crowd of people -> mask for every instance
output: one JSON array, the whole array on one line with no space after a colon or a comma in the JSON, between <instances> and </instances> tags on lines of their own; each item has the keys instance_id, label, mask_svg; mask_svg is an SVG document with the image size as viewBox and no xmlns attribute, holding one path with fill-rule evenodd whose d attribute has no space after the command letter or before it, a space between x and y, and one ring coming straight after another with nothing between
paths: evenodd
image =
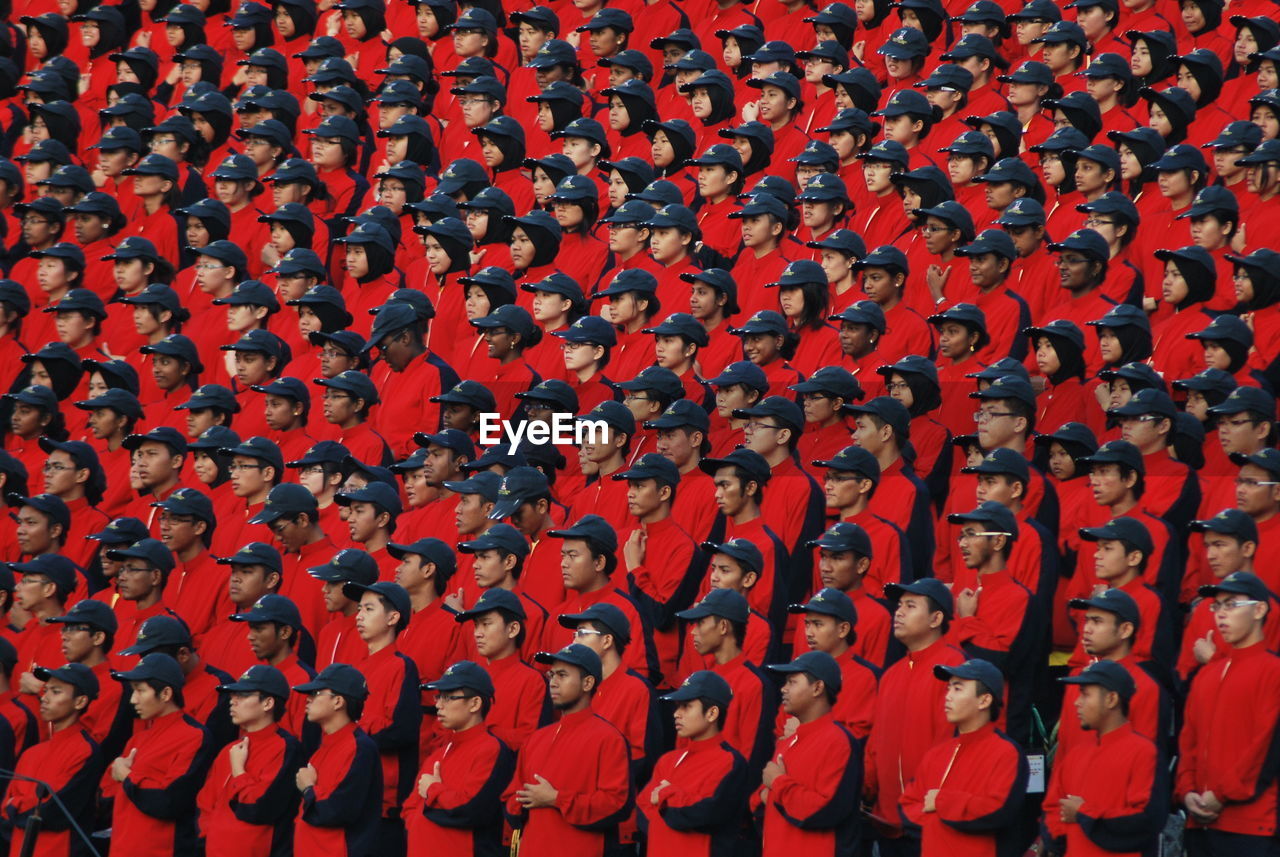
<instances>
[{"instance_id":1,"label":"crowd of people","mask_svg":"<svg viewBox=\"0 0 1280 857\"><path fill-rule=\"evenodd\" d=\"M14 857L396 857L400 855L1012 857L1026 853L1280 857L1280 415L1280 11L1267 0L558 0L245 0L0 0L0 497L0 844Z\"/></svg>"}]
</instances>

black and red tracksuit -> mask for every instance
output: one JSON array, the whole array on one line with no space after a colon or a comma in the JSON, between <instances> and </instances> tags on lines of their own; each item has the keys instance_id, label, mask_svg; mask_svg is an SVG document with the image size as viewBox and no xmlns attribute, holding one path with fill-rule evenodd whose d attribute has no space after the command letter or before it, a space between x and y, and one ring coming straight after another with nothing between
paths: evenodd
<instances>
[{"instance_id":1,"label":"black and red tracksuit","mask_svg":"<svg viewBox=\"0 0 1280 857\"><path fill-rule=\"evenodd\" d=\"M196 797L212 761L214 752L209 732L197 721L180 710L146 722L127 743L123 755L137 751L129 775L118 784L113 805L111 857L171 857L196 853Z\"/></svg>"},{"instance_id":2,"label":"black and red tracksuit","mask_svg":"<svg viewBox=\"0 0 1280 857\"><path fill-rule=\"evenodd\" d=\"M83 827L83 819L92 818L98 783L103 771L104 761L98 745L84 728L75 724L54 734L47 740L32 746L18 761L15 769L17 774L41 780L53 788L61 804L53 804L48 793L35 783L17 779L10 780L2 808L3 816L0 827L7 828L6 838L11 838L10 855L20 855L23 847L27 822L34 810L39 809L42 820L32 857L69 857L74 846L78 851L81 844L71 831L67 812Z\"/></svg>"},{"instance_id":3,"label":"black and red tracksuit","mask_svg":"<svg viewBox=\"0 0 1280 857\"><path fill-rule=\"evenodd\" d=\"M298 738L273 723L261 730L242 734L250 742L244 773L237 776L232 774L229 753L233 743L219 752L197 797L201 828L207 857L288 857L292 847L292 832L299 796L295 781L296 772L304 763L304 753Z\"/></svg>"},{"instance_id":4,"label":"black and red tracksuit","mask_svg":"<svg viewBox=\"0 0 1280 857\"><path fill-rule=\"evenodd\" d=\"M378 749L371 738L353 722L334 732L323 735L320 746L308 761L318 774L317 783L302 792L301 803L294 829L293 850L296 855L322 855L326 857L376 857L382 804L382 775Z\"/></svg>"},{"instance_id":5,"label":"black and red tracksuit","mask_svg":"<svg viewBox=\"0 0 1280 857\"><path fill-rule=\"evenodd\" d=\"M412 660L391 645L365 658L357 667L368 683L369 692L359 724L376 745L380 754L383 790L382 816L388 818L395 818L401 805L411 790L418 761L418 745L422 714L417 669Z\"/></svg>"},{"instance_id":6,"label":"black and red tracksuit","mask_svg":"<svg viewBox=\"0 0 1280 857\"><path fill-rule=\"evenodd\" d=\"M1021 835L1017 822L1022 808L1028 776L1027 760L1016 743L990 723L976 731L956 736L933 746L921 760L913 780L908 783L900 799L900 811L905 824L920 828L921 857L988 857L1009 853L1009 844ZM934 812L924 812L924 797L930 790L937 790Z\"/></svg>"},{"instance_id":7,"label":"black and red tracksuit","mask_svg":"<svg viewBox=\"0 0 1280 857\"><path fill-rule=\"evenodd\" d=\"M500 740L515 752L519 751L535 731L551 722L552 714L546 681L540 672L523 661L517 653L497 660L485 660L480 662L489 673L495 687L494 701L487 720L487 725Z\"/></svg>"},{"instance_id":8,"label":"black and red tracksuit","mask_svg":"<svg viewBox=\"0 0 1280 857\"><path fill-rule=\"evenodd\" d=\"M767 855L843 855L857 853L862 831L859 815L859 797L862 787L863 765L861 745L829 712L814 721L800 724L789 738L780 740L773 758L785 766L785 772L774 779L771 785L757 790L750 799L751 810L763 819L763 853Z\"/></svg>"},{"instance_id":9,"label":"black and red tracksuit","mask_svg":"<svg viewBox=\"0 0 1280 857\"><path fill-rule=\"evenodd\" d=\"M651 780L636 794L641 816L641 828L646 834L649 852L655 855L678 854L690 857L726 857L738 853L741 807L748 793L746 761L737 750L717 737L691 742L683 748L666 752L656 763ZM653 790L664 781L669 784L662 788L656 806L649 800Z\"/></svg>"},{"instance_id":10,"label":"black and red tracksuit","mask_svg":"<svg viewBox=\"0 0 1280 857\"><path fill-rule=\"evenodd\" d=\"M427 758L421 773L431 773L439 764L441 781L430 786L424 799L416 787L405 802L403 814L407 831L409 854L446 854L461 857L496 857L504 853L502 795L514 772L515 754L483 724L459 732L449 733L447 741Z\"/></svg>"},{"instance_id":11,"label":"black and red tracksuit","mask_svg":"<svg viewBox=\"0 0 1280 857\"><path fill-rule=\"evenodd\" d=\"M524 857L603 857L607 842L616 841L617 825L632 812L633 798L627 740L613 725L589 709L565 715L558 722L535 731L520 753L515 774L504 795L506 813L513 827L521 828L520 854ZM540 774L559 792L555 806L527 810L517 802L515 794L526 783L535 783Z\"/></svg>"}]
</instances>

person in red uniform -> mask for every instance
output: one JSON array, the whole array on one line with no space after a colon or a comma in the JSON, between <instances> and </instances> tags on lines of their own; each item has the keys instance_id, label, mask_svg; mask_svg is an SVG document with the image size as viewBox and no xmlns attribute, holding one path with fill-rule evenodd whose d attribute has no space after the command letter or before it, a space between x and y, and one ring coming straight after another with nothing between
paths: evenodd
<instances>
[{"instance_id":1,"label":"person in red uniform","mask_svg":"<svg viewBox=\"0 0 1280 857\"><path fill-rule=\"evenodd\" d=\"M168 857L196 853L196 797L215 754L211 738L205 727L183 711L183 689L186 679L178 662L168 655L156 652L146 656L132 671L111 673L116 680L128 683L137 718L144 722L109 768L113 800L111 857L130 855Z\"/></svg>"},{"instance_id":2,"label":"person in red uniform","mask_svg":"<svg viewBox=\"0 0 1280 857\"><path fill-rule=\"evenodd\" d=\"M294 604L300 616L301 626L314 637L329 618L324 604L322 586L306 573L306 569L318 560L332 556L337 547L322 529L317 499L306 486L287 482L273 486L257 514L248 523L268 526L282 549L283 571L280 592ZM300 720L286 725L296 736ZM295 710L299 719L304 715L299 704ZM303 680L295 676L289 676L290 682Z\"/></svg>"},{"instance_id":3,"label":"person in red uniform","mask_svg":"<svg viewBox=\"0 0 1280 857\"><path fill-rule=\"evenodd\" d=\"M24 701L32 710L37 706L40 684L32 672L36 666L62 662L60 626L47 621L66 612L65 604L75 588L79 575L75 566L68 560L56 554L44 554L22 563L8 563L9 570L18 576L15 591L16 604L31 617L14 643L17 653L13 679L14 690L23 695Z\"/></svg>"},{"instance_id":4,"label":"person in red uniform","mask_svg":"<svg viewBox=\"0 0 1280 857\"><path fill-rule=\"evenodd\" d=\"M803 615L803 633L808 649L832 655L841 669L842 692L832 710L834 719L845 727L860 741L864 742L871 729L876 700L876 687L881 668L856 654L853 644L857 636L858 615L850 597L839 589L824 587L803 604L790 605L790 612ZM779 715L782 738L791 733L798 723L784 712Z\"/></svg>"},{"instance_id":5,"label":"person in red uniform","mask_svg":"<svg viewBox=\"0 0 1280 857\"><path fill-rule=\"evenodd\" d=\"M404 811L409 854L447 854L472 857L501 853L503 833L502 793L514 773L515 755L493 732L487 722L495 699L495 684L487 672L475 662L463 660L449 666L439 678L421 685L424 691L434 691L436 716L446 739L422 764L414 791L405 802Z\"/></svg>"},{"instance_id":6,"label":"person in red uniform","mask_svg":"<svg viewBox=\"0 0 1280 857\"><path fill-rule=\"evenodd\" d=\"M1189 816L1185 840L1188 856L1209 857L1216 855L1263 855L1274 849L1277 820L1277 772L1264 762L1276 752L1280 714L1280 657L1267 650L1264 638L1264 623L1275 604L1274 596L1256 575L1236 571L1215 584L1199 588L1200 596L1214 600L1217 633L1231 649L1227 657L1204 666L1193 678L1186 700L1174 794Z\"/></svg>"},{"instance_id":7,"label":"person in red uniform","mask_svg":"<svg viewBox=\"0 0 1280 857\"><path fill-rule=\"evenodd\" d=\"M197 796L200 829L206 854L210 857L276 857L289 853L293 821L297 813L298 796L294 781L306 755L297 737L280 725L289 708L290 686L284 673L269 664L253 665L235 681L218 686L218 691L229 696L232 721L240 730L237 740L220 749Z\"/></svg>"},{"instance_id":8,"label":"person in red uniform","mask_svg":"<svg viewBox=\"0 0 1280 857\"><path fill-rule=\"evenodd\" d=\"M62 625L62 653L67 663L80 664L91 670L98 681L98 690L81 717L80 724L101 749L104 758L118 755L131 728L133 711L123 696L120 684L111 680L108 655L114 644L114 636L118 627L116 613L105 603L92 599L87 599L76 604L64 615L53 620Z\"/></svg>"},{"instance_id":9,"label":"person in red uniform","mask_svg":"<svg viewBox=\"0 0 1280 857\"><path fill-rule=\"evenodd\" d=\"M279 591L282 574L282 563L279 552L273 547L262 542L250 542L240 547L232 556L219 558L217 563L231 568L227 580L227 594L237 612L248 610L261 596ZM243 624L227 615L212 626L200 641L201 648L210 664L234 676L242 673L257 661L248 643L247 632Z\"/></svg>"},{"instance_id":10,"label":"person in red uniform","mask_svg":"<svg viewBox=\"0 0 1280 857\"><path fill-rule=\"evenodd\" d=\"M293 687L294 692L308 695L307 718L322 729L321 745L295 776L295 783L302 797L293 832L293 850L295 854L323 854L338 857L376 857L384 853L377 847L382 798L382 777L377 745L357 724L370 690L360 672L349 664L330 664L310 682Z\"/></svg>"},{"instance_id":11,"label":"person in red uniform","mask_svg":"<svg viewBox=\"0 0 1280 857\"><path fill-rule=\"evenodd\" d=\"M394 486L385 482L371 481L355 490L346 487L335 495L335 501L346 509L347 515L346 521L352 542L374 558L379 568L379 579L388 582L393 579L398 560L388 552L387 547L395 530L395 521L402 511L401 497Z\"/></svg>"},{"instance_id":12,"label":"person in red uniform","mask_svg":"<svg viewBox=\"0 0 1280 857\"><path fill-rule=\"evenodd\" d=\"M877 835L877 845L884 857L903 857L920 854L918 830L903 824L897 807L904 785L912 780L921 758L933 745L954 733L943 713L945 687L933 679L932 667L936 664L954 666L966 660L963 652L945 639L955 610L950 588L935 578L924 578L911 584L892 584L885 587L885 596L895 603L893 629L894 636L907 650L904 657L890 666L881 676L870 734L866 742L864 798L871 809L871 819Z\"/></svg>"},{"instance_id":13,"label":"person in red uniform","mask_svg":"<svg viewBox=\"0 0 1280 857\"><path fill-rule=\"evenodd\" d=\"M111 548L106 551L107 558L120 563L116 578L116 587L121 599L132 603L134 608L120 624L116 637L121 648L132 646L143 623L155 615L177 615L164 604L163 597L169 577L174 567L174 556L158 539L145 538L128 547ZM119 655L118 651L110 657L113 667L121 670L131 668L137 659Z\"/></svg>"},{"instance_id":14,"label":"person in red uniform","mask_svg":"<svg viewBox=\"0 0 1280 857\"><path fill-rule=\"evenodd\" d=\"M344 586L349 583L371 584L378 580L378 569L376 561L362 550L351 548L336 552L325 564L308 568L306 573L322 583L322 592L330 619L320 630L316 643L317 651L316 655L317 665L322 669L334 663L351 663L360 661L367 653L367 647L356 631L355 623L358 601L350 599L344 594Z\"/></svg>"},{"instance_id":15,"label":"person in red uniform","mask_svg":"<svg viewBox=\"0 0 1280 857\"><path fill-rule=\"evenodd\" d=\"M249 646L256 659L280 671L289 685L308 681L316 675L311 666L300 658L298 652L304 631L300 614L296 605L287 596L272 593L261 596L248 610L233 615L231 620L246 623ZM306 720L304 701L289 694L281 698L282 713L273 719L281 724L281 728L302 741L306 752L312 751L318 745L319 735ZM234 705L229 709L234 716ZM309 650L311 641L307 640Z\"/></svg>"},{"instance_id":16,"label":"person in red uniform","mask_svg":"<svg viewBox=\"0 0 1280 857\"><path fill-rule=\"evenodd\" d=\"M592 431L584 438L579 456L587 483L572 503L569 517L574 520L589 512L604 518L616 530L626 530L630 522L627 510L627 486L625 482L613 480L612 476L625 468L626 452L636 432L635 420L630 410L620 402L603 401L579 418L584 421L598 421L608 427L604 433Z\"/></svg>"},{"instance_id":17,"label":"person in red uniform","mask_svg":"<svg viewBox=\"0 0 1280 857\"><path fill-rule=\"evenodd\" d=\"M45 684L41 697L40 714L49 738L26 751L14 767L16 774L9 783L0 812L0 827L11 842L9 854L16 856L26 852L26 829L33 815L38 814L36 847L29 853L43 857L64 857L80 851L84 844L71 829L72 823L84 825L82 820L92 818L98 783L105 765L100 747L80 722L101 689L92 669L82 664L68 663L58 668L37 668L37 675Z\"/></svg>"},{"instance_id":18,"label":"person in red uniform","mask_svg":"<svg viewBox=\"0 0 1280 857\"><path fill-rule=\"evenodd\" d=\"M209 549L217 519L214 505L208 495L194 488L180 488L155 505L159 508L160 539L173 554L175 566L166 585L166 604L188 625L193 637L200 637L216 622L220 620L227 607L223 573Z\"/></svg>"},{"instance_id":19,"label":"person in red uniform","mask_svg":"<svg viewBox=\"0 0 1280 857\"><path fill-rule=\"evenodd\" d=\"M588 647L574 643L554 653L539 652L538 661L549 665L548 676L551 701L561 715L559 722L537 730L522 749L514 775L504 794L507 818L520 835L520 853L525 857L558 857L565 854L604 857L607 844L616 837L617 826L632 811L633 799L627 739L612 725L593 710L593 699L603 678L600 657Z\"/></svg>"},{"instance_id":20,"label":"person in red uniform","mask_svg":"<svg viewBox=\"0 0 1280 857\"><path fill-rule=\"evenodd\" d=\"M782 689L783 711L798 722L793 732L779 741L776 752L764 768L762 785L750 798L750 808L762 821L763 852L770 855L787 854L841 855L858 853L866 833L858 808L863 772L862 744L832 716L842 690L842 673L834 658L823 652L809 651L787 664L769 665L770 671L785 677Z\"/></svg>"},{"instance_id":21,"label":"person in red uniform","mask_svg":"<svg viewBox=\"0 0 1280 857\"><path fill-rule=\"evenodd\" d=\"M1151 853L1166 819L1163 798L1167 791L1166 775L1154 742L1134 730L1128 714L1137 688L1129 671L1114 661L1102 660L1092 664L1078 675L1059 679L1063 684L1079 686L1073 713L1085 731L1097 734L1071 750L1057 754L1044 802L1045 845L1051 853L1090 854Z\"/></svg>"},{"instance_id":22,"label":"person in red uniform","mask_svg":"<svg viewBox=\"0 0 1280 857\"><path fill-rule=\"evenodd\" d=\"M899 804L903 821L920 829L922 855L929 857L956 854L1005 854L1018 850L1018 824L1030 772L1021 748L995 726L1001 711L1004 682L1000 669L986 660L972 659L954 666L935 664L933 674L947 686L944 708L948 722L955 727L955 735L934 745L921 759L913 779L906 785Z\"/></svg>"}]
</instances>

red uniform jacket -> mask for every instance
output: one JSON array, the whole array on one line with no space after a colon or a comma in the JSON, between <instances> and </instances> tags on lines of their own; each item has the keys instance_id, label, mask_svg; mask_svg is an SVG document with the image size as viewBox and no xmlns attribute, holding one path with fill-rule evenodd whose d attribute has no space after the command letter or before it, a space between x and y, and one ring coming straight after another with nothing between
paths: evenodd
<instances>
[{"instance_id":1,"label":"red uniform jacket","mask_svg":"<svg viewBox=\"0 0 1280 857\"><path fill-rule=\"evenodd\" d=\"M382 773L383 794L382 813L384 817L395 817L399 807L410 792L418 758L418 743L422 713L417 670L412 660L392 646L387 647L366 657L357 667L366 680L370 691L359 722L362 730L373 740L379 751Z\"/></svg>"},{"instance_id":2,"label":"red uniform jacket","mask_svg":"<svg viewBox=\"0 0 1280 857\"><path fill-rule=\"evenodd\" d=\"M405 803L404 815L408 838L408 849L411 854L446 854L467 857L500 853L503 832L502 793L514 772L515 754L483 724L463 731L450 734L447 742L426 759L422 771L427 774L440 765L441 782L430 786L424 799L415 788Z\"/></svg>"},{"instance_id":3,"label":"red uniform jacket","mask_svg":"<svg viewBox=\"0 0 1280 857\"><path fill-rule=\"evenodd\" d=\"M774 757L785 766L786 773L777 777L770 787L762 787L751 796L751 810L763 813L763 853L771 855L799 854L831 856L856 853L860 835L857 798L860 793L863 769L860 743L829 713L816 720L799 725L791 737L780 742Z\"/></svg>"},{"instance_id":4,"label":"red uniform jacket","mask_svg":"<svg viewBox=\"0 0 1280 857\"><path fill-rule=\"evenodd\" d=\"M519 751L535 731L551 722L552 716L546 681L540 672L522 661L517 654L504 658L482 662L495 684L494 703L486 722L493 733L515 752Z\"/></svg>"},{"instance_id":5,"label":"red uniform jacket","mask_svg":"<svg viewBox=\"0 0 1280 857\"><path fill-rule=\"evenodd\" d=\"M584 857L602 857L610 829L627 816L633 806L627 741L615 727L589 709L563 716L559 722L535 731L521 752L515 774L504 795L507 814L514 827L522 828L521 857L562 857L569 854ZM527 810L515 800L515 793L527 782L536 782L535 774L546 778L560 793L555 806Z\"/></svg>"},{"instance_id":6,"label":"red uniform jacket","mask_svg":"<svg viewBox=\"0 0 1280 857\"><path fill-rule=\"evenodd\" d=\"M101 776L104 762L98 745L84 728L74 725L53 734L48 740L34 746L19 759L15 767L18 774L43 780L51 786L78 824L92 816L98 781ZM34 809L39 809L42 819L33 857L67 857L70 853L72 835L67 816L35 783L14 779L7 784L7 793L3 803L4 825L12 830L10 854L16 857L22 852L27 821Z\"/></svg>"},{"instance_id":7,"label":"red uniform jacket","mask_svg":"<svg viewBox=\"0 0 1280 857\"><path fill-rule=\"evenodd\" d=\"M196 852L196 796L212 760L213 748L209 734L196 720L179 710L147 722L128 742L123 755L137 751L129 777L119 783L113 806L111 854L115 857L169 857Z\"/></svg>"},{"instance_id":8,"label":"red uniform jacket","mask_svg":"<svg viewBox=\"0 0 1280 857\"><path fill-rule=\"evenodd\" d=\"M1018 836L1015 821L1021 809L1028 776L1027 764L1019 747L991 723L976 731L958 736L937 744L926 753L900 799L901 814L906 821L921 828L922 857L953 857L957 855L996 855L1007 851L1000 846L1006 838ZM923 808L925 793L935 789L939 790L935 800L936 812L926 813Z\"/></svg>"},{"instance_id":9,"label":"red uniform jacket","mask_svg":"<svg viewBox=\"0 0 1280 857\"><path fill-rule=\"evenodd\" d=\"M410 363L404 371L390 375L379 391L380 403L373 415L372 426L387 442L396 461L407 458L417 447L412 438L416 431L434 432L439 428L440 406L429 399L450 389L458 383L458 374L437 355L429 352ZM378 459L361 458L367 463L382 464Z\"/></svg>"},{"instance_id":10,"label":"red uniform jacket","mask_svg":"<svg viewBox=\"0 0 1280 857\"><path fill-rule=\"evenodd\" d=\"M219 752L197 797L200 825L208 857L272 857L289 853L298 798L294 775L305 759L301 745L294 736L274 723L259 731L244 734L250 743L244 774L233 777L229 757L230 745Z\"/></svg>"},{"instance_id":11,"label":"red uniform jacket","mask_svg":"<svg viewBox=\"0 0 1280 857\"><path fill-rule=\"evenodd\" d=\"M301 855L334 855L338 857L374 857L378 854L376 831L380 817L382 786L377 747L364 731L352 723L333 733L324 735L319 748L309 761L319 774L316 785L303 792L293 838L294 853Z\"/></svg>"},{"instance_id":12,"label":"red uniform jacket","mask_svg":"<svg viewBox=\"0 0 1280 857\"><path fill-rule=\"evenodd\" d=\"M732 853L737 843L738 828L735 821L748 790L745 759L734 748L718 738L694 742L665 754L657 761L651 781L638 792L637 802L642 818L642 829L647 829L649 853L706 857ZM649 800L654 788L664 781L668 783L659 794L659 803L655 806Z\"/></svg>"},{"instance_id":13,"label":"red uniform jacket","mask_svg":"<svg viewBox=\"0 0 1280 857\"><path fill-rule=\"evenodd\" d=\"M620 537L620 544L625 544L635 530L643 531L645 538L645 561L635 568L628 570L631 596L648 614L653 627L654 644L658 656L662 687L674 687L681 639L680 627L674 613L689 606L695 595L706 560L689 535L671 516L651 524L641 524ZM618 549L620 566L626 568L624 548Z\"/></svg>"},{"instance_id":14,"label":"red uniform jacket","mask_svg":"<svg viewBox=\"0 0 1280 857\"><path fill-rule=\"evenodd\" d=\"M1276 771L1266 771L1266 762L1276 752L1277 722L1280 717L1280 658L1268 651L1264 642L1232 651L1228 658L1212 662L1198 672L1192 682L1185 705L1184 722L1179 741L1180 757L1177 771L1175 793L1180 803L1188 792L1211 791L1225 806L1217 820L1207 826L1188 820L1190 829L1206 829L1257 836L1272 836L1276 833L1277 801Z\"/></svg>"}]
</instances>

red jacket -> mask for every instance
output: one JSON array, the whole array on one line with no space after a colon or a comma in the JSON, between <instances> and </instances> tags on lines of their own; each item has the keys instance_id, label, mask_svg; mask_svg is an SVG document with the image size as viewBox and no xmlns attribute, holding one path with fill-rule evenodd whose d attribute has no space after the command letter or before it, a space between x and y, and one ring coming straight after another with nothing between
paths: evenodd
<instances>
[{"instance_id":1,"label":"red jacket","mask_svg":"<svg viewBox=\"0 0 1280 857\"><path fill-rule=\"evenodd\" d=\"M1189 819L1189 829L1205 829L1256 836L1273 836L1277 828L1277 773L1266 764L1276 751L1277 723L1280 718L1280 658L1268 651L1264 642L1232 651L1228 658L1205 665L1193 679L1185 705L1183 726L1179 739L1179 756L1175 792L1180 803L1188 792L1212 791L1225 807L1216 821L1205 826Z\"/></svg>"},{"instance_id":2,"label":"red jacket","mask_svg":"<svg viewBox=\"0 0 1280 857\"><path fill-rule=\"evenodd\" d=\"M333 855L337 857L374 857L378 854L376 833L380 817L382 785L378 751L372 740L354 722L337 731L323 736L319 748L309 761L319 774L316 785L303 792L293 836L293 851L299 855Z\"/></svg>"},{"instance_id":3,"label":"red jacket","mask_svg":"<svg viewBox=\"0 0 1280 857\"><path fill-rule=\"evenodd\" d=\"M1135 732L1127 721L1123 726L1099 736L1095 733L1068 752L1058 754L1043 804L1045 824L1054 839L1065 838L1066 852L1075 857L1103 857L1120 854L1135 857L1150 850L1155 843L1165 819L1161 801L1153 798L1158 788L1157 749L1151 740ZM1058 800L1070 795L1084 798L1075 823L1067 824L1060 820Z\"/></svg>"},{"instance_id":4,"label":"red jacket","mask_svg":"<svg viewBox=\"0 0 1280 857\"><path fill-rule=\"evenodd\" d=\"M514 827L522 828L521 857L602 857L609 832L628 815L633 804L627 741L613 725L589 709L563 716L559 722L536 731L521 751L516 771L504 795L507 815ZM555 806L527 810L515 800L515 794L526 782L536 782L535 774L546 778L560 793Z\"/></svg>"},{"instance_id":5,"label":"red jacket","mask_svg":"<svg viewBox=\"0 0 1280 857\"><path fill-rule=\"evenodd\" d=\"M382 816L394 818L400 806L411 790L418 757L418 744L422 713L417 670L412 660L391 645L365 658L357 667L366 680L369 692L359 724L378 748L381 762L383 790Z\"/></svg>"},{"instance_id":6,"label":"red jacket","mask_svg":"<svg viewBox=\"0 0 1280 857\"><path fill-rule=\"evenodd\" d=\"M42 780L52 786L63 806L83 827L83 819L92 818L98 783L104 764L98 745L84 728L75 725L55 733L46 741L35 745L18 760L15 769L18 774ZM14 857L22 852L27 821L34 809L39 809L42 818L33 857L67 857L71 852L72 834L67 816L35 783L14 779L7 784L7 792L2 806L4 826L10 828L12 838L9 853Z\"/></svg>"},{"instance_id":7,"label":"red jacket","mask_svg":"<svg viewBox=\"0 0 1280 857\"><path fill-rule=\"evenodd\" d=\"M693 600L706 560L689 535L671 516L651 524L640 524L619 537L620 545L625 545L632 532L641 531L645 538L645 562L627 572L631 581L630 591L634 600L647 611L653 626L653 635L662 681L659 686L674 687L681 639L680 625L675 616L676 611L685 609ZM621 568L626 568L624 548L618 550Z\"/></svg>"},{"instance_id":8,"label":"red jacket","mask_svg":"<svg viewBox=\"0 0 1280 857\"><path fill-rule=\"evenodd\" d=\"M126 745L124 756L137 752L129 776L120 783L113 805L111 857L172 857L196 852L196 794L203 782L214 752L209 734L196 720L179 710L145 723Z\"/></svg>"},{"instance_id":9,"label":"red jacket","mask_svg":"<svg viewBox=\"0 0 1280 857\"><path fill-rule=\"evenodd\" d=\"M329 614L334 617L320 631L317 641L316 669L321 669L333 663L357 664L367 656L367 646L357 633L354 622L354 614L350 616L340 614Z\"/></svg>"},{"instance_id":10,"label":"red jacket","mask_svg":"<svg viewBox=\"0 0 1280 857\"><path fill-rule=\"evenodd\" d=\"M166 584L165 600L187 625L193 637L198 638L217 622L234 611L227 594L227 570L218 564L210 551L203 551L189 562L178 561Z\"/></svg>"},{"instance_id":11,"label":"red jacket","mask_svg":"<svg viewBox=\"0 0 1280 857\"><path fill-rule=\"evenodd\" d=\"M637 794L637 802L642 818L642 829L647 829L649 854L701 857L733 853L739 831L736 821L748 789L745 759L734 748L717 737L713 739L691 742L683 748L670 751L657 761L652 778ZM669 783L659 793L659 802L655 807L650 800L653 789L663 782Z\"/></svg>"},{"instance_id":12,"label":"red jacket","mask_svg":"<svg viewBox=\"0 0 1280 857\"><path fill-rule=\"evenodd\" d=\"M442 782L431 785L424 799L415 788L405 803L404 816L410 854L446 854L467 857L500 854L503 833L502 792L514 772L515 754L483 724L460 732L450 733L447 742L428 757L422 768L423 773L432 772L438 764Z\"/></svg>"},{"instance_id":13,"label":"red jacket","mask_svg":"<svg viewBox=\"0 0 1280 857\"><path fill-rule=\"evenodd\" d=\"M458 383L458 375L439 355L429 352L411 361L403 372L390 374L379 390L380 405L374 411L371 427L384 438L396 460L407 458L417 447L412 438L415 431L436 432L440 422L440 404L431 402L430 398L448 390ZM382 464L378 459L360 458L367 463Z\"/></svg>"},{"instance_id":14,"label":"red jacket","mask_svg":"<svg viewBox=\"0 0 1280 857\"><path fill-rule=\"evenodd\" d=\"M799 725L791 737L780 742L774 757L785 766L785 773L777 777L769 787L760 787L750 799L751 810L763 813L763 853L770 855L840 855L857 853L861 832L858 805L863 769L860 744L829 712L815 721Z\"/></svg>"},{"instance_id":15,"label":"red jacket","mask_svg":"<svg viewBox=\"0 0 1280 857\"><path fill-rule=\"evenodd\" d=\"M305 760L301 744L293 735L273 723L260 731L242 734L250 743L244 774L233 777L229 757L231 744L219 752L197 797L200 825L208 857L281 857L290 853L292 830L298 798L294 776Z\"/></svg>"},{"instance_id":16,"label":"red jacket","mask_svg":"<svg viewBox=\"0 0 1280 857\"><path fill-rule=\"evenodd\" d=\"M489 673L495 685L494 703L486 722L493 733L515 752L519 751L535 731L551 722L552 715L546 682L541 673L521 660L517 654L497 660L486 660L481 663Z\"/></svg>"},{"instance_id":17,"label":"red jacket","mask_svg":"<svg viewBox=\"0 0 1280 857\"><path fill-rule=\"evenodd\" d=\"M1028 776L1027 764L1020 748L991 723L976 731L958 736L934 745L921 760L914 778L907 786L900 800L901 815L905 820L921 829L922 857L994 856L1007 852L1006 840L1020 835L1015 823L1021 810ZM936 812L925 813L923 806L926 792L938 789L935 801Z\"/></svg>"}]
</instances>

